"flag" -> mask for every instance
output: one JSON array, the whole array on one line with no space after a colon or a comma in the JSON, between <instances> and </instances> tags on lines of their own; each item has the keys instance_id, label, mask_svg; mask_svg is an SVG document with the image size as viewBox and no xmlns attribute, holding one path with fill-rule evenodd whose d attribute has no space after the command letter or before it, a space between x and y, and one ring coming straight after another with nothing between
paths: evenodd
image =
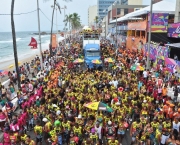
<instances>
[{"instance_id":1,"label":"flag","mask_svg":"<svg viewBox=\"0 0 180 145\"><path fill-rule=\"evenodd\" d=\"M56 48L57 46L56 34L52 34L52 48Z\"/></svg>"},{"instance_id":2,"label":"flag","mask_svg":"<svg viewBox=\"0 0 180 145\"><path fill-rule=\"evenodd\" d=\"M37 47L37 42L35 38L31 37L31 41L28 46L30 46L34 49L38 48Z\"/></svg>"}]
</instances>

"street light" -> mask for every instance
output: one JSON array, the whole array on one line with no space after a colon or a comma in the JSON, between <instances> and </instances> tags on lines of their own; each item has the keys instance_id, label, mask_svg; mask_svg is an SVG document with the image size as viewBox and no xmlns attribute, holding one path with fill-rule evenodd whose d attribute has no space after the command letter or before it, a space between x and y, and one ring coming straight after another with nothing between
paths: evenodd
<instances>
[{"instance_id":1,"label":"street light","mask_svg":"<svg viewBox=\"0 0 180 145\"><path fill-rule=\"evenodd\" d=\"M117 46L117 7L116 9L116 48ZM119 1L117 0L113 3L114 7Z\"/></svg>"},{"instance_id":2,"label":"street light","mask_svg":"<svg viewBox=\"0 0 180 145\"><path fill-rule=\"evenodd\" d=\"M150 47L151 37L151 33L152 19L152 0L150 0L150 9L149 22L149 30L148 43L148 50L147 63L147 69L151 68L150 67Z\"/></svg>"},{"instance_id":3,"label":"street light","mask_svg":"<svg viewBox=\"0 0 180 145\"><path fill-rule=\"evenodd\" d=\"M41 37L40 26L40 22L39 9L40 11L39 4L39 0L37 0L37 13L38 21L38 25L39 39L39 49L40 57L41 71L43 68L42 56L42 52L41 41Z\"/></svg>"},{"instance_id":4,"label":"street light","mask_svg":"<svg viewBox=\"0 0 180 145\"><path fill-rule=\"evenodd\" d=\"M57 9L58 9L57 5L55 5L56 13L56 30L58 35L58 30L57 17ZM51 8L54 8L53 4L52 6L51 4Z\"/></svg>"},{"instance_id":5,"label":"street light","mask_svg":"<svg viewBox=\"0 0 180 145\"><path fill-rule=\"evenodd\" d=\"M106 23L107 20L105 15L105 21L101 21L105 23L105 39L106 37L106 25L107 21ZM104 13L108 11L106 8L105 10L103 10Z\"/></svg>"}]
</instances>

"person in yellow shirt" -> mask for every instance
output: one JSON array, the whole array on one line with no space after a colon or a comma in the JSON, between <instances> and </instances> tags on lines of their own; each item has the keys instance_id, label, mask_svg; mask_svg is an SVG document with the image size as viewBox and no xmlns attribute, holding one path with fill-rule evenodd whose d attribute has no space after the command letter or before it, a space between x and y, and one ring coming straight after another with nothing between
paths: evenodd
<instances>
[{"instance_id":1,"label":"person in yellow shirt","mask_svg":"<svg viewBox=\"0 0 180 145\"><path fill-rule=\"evenodd\" d=\"M119 144L118 140L112 139L108 141L108 145L118 145Z\"/></svg>"},{"instance_id":2,"label":"person in yellow shirt","mask_svg":"<svg viewBox=\"0 0 180 145\"><path fill-rule=\"evenodd\" d=\"M30 135L27 135L26 139L25 144L30 145L36 145L35 141L31 139Z\"/></svg>"},{"instance_id":3,"label":"person in yellow shirt","mask_svg":"<svg viewBox=\"0 0 180 145\"><path fill-rule=\"evenodd\" d=\"M36 126L34 128L34 132L36 136L36 145L38 145L38 143L41 145L42 145L42 135L43 129L41 125L40 126L40 122L38 119Z\"/></svg>"}]
</instances>

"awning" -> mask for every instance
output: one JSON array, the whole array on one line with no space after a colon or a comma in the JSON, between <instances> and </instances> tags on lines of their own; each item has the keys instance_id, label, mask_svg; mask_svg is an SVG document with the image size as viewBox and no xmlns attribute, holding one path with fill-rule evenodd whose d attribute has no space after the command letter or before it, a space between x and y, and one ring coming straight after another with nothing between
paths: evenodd
<instances>
[{"instance_id":1,"label":"awning","mask_svg":"<svg viewBox=\"0 0 180 145\"><path fill-rule=\"evenodd\" d=\"M166 46L175 47L176 48L180 48L180 43L173 43L171 44L166 44Z\"/></svg>"},{"instance_id":2,"label":"awning","mask_svg":"<svg viewBox=\"0 0 180 145\"><path fill-rule=\"evenodd\" d=\"M164 13L175 14L176 5L176 1L172 0L171 2L169 1L165 1L163 0L163 1L153 4L153 13ZM117 22L119 22L131 19L133 17L139 16L145 14L149 13L150 11L150 6L148 6L146 7L141 9L130 13L122 17L117 19ZM110 22L111 23L115 23L116 21L116 19Z\"/></svg>"}]
</instances>

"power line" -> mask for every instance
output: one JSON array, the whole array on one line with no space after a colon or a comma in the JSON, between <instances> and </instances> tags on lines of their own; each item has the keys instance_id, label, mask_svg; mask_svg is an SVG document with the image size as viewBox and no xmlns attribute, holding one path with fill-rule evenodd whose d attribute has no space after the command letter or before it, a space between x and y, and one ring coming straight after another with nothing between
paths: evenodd
<instances>
[{"instance_id":1,"label":"power line","mask_svg":"<svg viewBox=\"0 0 180 145\"><path fill-rule=\"evenodd\" d=\"M40 8L41 13L51 22L51 21L44 13ZM52 24L54 25L59 26L63 26L62 25L58 25L54 23Z\"/></svg>"},{"instance_id":2,"label":"power line","mask_svg":"<svg viewBox=\"0 0 180 145\"><path fill-rule=\"evenodd\" d=\"M34 10L32 11L23 13L13 14L16 15L20 15L29 14L37 11L38 10ZM12 15L10 14L0 14L1 15Z\"/></svg>"}]
</instances>

